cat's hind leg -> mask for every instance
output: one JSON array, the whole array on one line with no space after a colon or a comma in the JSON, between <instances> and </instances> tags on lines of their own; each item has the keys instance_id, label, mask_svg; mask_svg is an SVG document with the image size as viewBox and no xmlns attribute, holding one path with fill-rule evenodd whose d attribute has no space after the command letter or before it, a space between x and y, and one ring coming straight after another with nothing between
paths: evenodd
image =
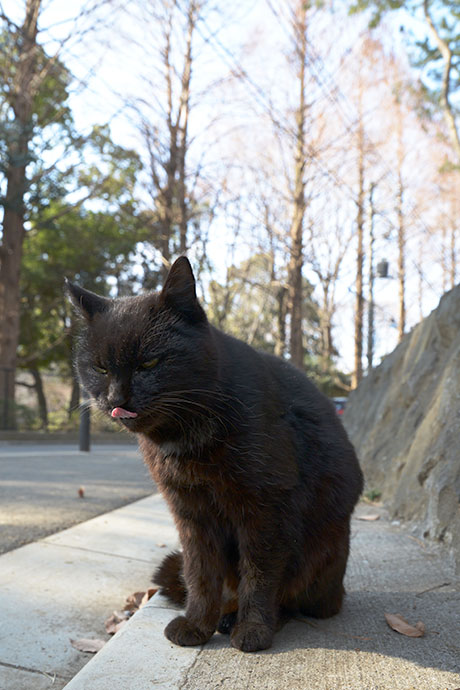
<instances>
[{"instance_id":1,"label":"cat's hind leg","mask_svg":"<svg viewBox=\"0 0 460 690\"><path fill-rule=\"evenodd\" d=\"M343 582L346 566L348 554L348 547L339 551L334 560L318 573L312 583L303 591L298 593L291 605L303 614L309 616L317 618L327 618L337 614L341 609L345 592Z\"/></svg>"}]
</instances>

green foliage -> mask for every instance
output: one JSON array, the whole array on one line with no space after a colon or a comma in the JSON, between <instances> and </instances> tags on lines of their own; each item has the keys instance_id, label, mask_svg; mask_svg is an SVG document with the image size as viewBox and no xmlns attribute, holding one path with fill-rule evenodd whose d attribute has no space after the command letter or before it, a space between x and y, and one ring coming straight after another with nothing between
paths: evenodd
<instances>
[{"instance_id":1,"label":"green foliage","mask_svg":"<svg viewBox=\"0 0 460 690\"><path fill-rule=\"evenodd\" d=\"M27 233L24 245L21 278L21 335L18 353L20 366L27 368L31 362L41 368L58 363L64 375L70 373L70 339L68 335L69 308L63 290L64 276L105 295L109 290L108 276L114 278L125 293L130 291L133 278L130 268L137 244L148 239L148 230L137 212L134 189L140 165L138 155L113 144L107 127L98 127L80 145L87 145L90 160L87 168L63 172L55 168L37 179L29 197L29 221L31 226ZM81 185L85 179L97 200L91 200L92 194L88 192L89 199L83 204L72 205L67 198L69 188L73 189L76 175Z\"/></svg>"},{"instance_id":2,"label":"green foliage","mask_svg":"<svg viewBox=\"0 0 460 690\"><path fill-rule=\"evenodd\" d=\"M41 47L36 47L35 62L36 86L30 86L31 92L30 117L27 122L18 116L17 102L23 95L19 93L15 81L19 56L20 33L10 28L0 32L0 172L5 173L11 163L18 165L37 163L52 146L61 145L71 137L73 119L67 103L71 78L70 73L59 59L50 60ZM27 157L23 160L9 158L14 144L25 132L29 141Z\"/></svg>"},{"instance_id":3,"label":"green foliage","mask_svg":"<svg viewBox=\"0 0 460 690\"><path fill-rule=\"evenodd\" d=\"M367 491L364 493L365 498L372 502L378 501L381 497L383 493L379 490L374 488Z\"/></svg>"},{"instance_id":4,"label":"green foliage","mask_svg":"<svg viewBox=\"0 0 460 690\"><path fill-rule=\"evenodd\" d=\"M353 0L350 6L350 14L368 10L372 11L369 23L369 28L375 28L381 21L384 14L390 10L397 10L414 3L407 0Z\"/></svg>"},{"instance_id":5,"label":"green foliage","mask_svg":"<svg viewBox=\"0 0 460 690\"><path fill-rule=\"evenodd\" d=\"M440 36L449 46L453 54L451 76L449 87L452 93L460 87L460 5L458 0L435 0L428 3L428 8ZM426 31L426 36L420 40L414 39L410 30L406 32L412 49L411 58L414 66L425 69L425 85L435 96L438 101L444 66L442 56L428 29L428 25L425 21ZM352 0L349 10L351 14L362 11L370 11L369 27L373 28L377 26L388 11L402 10L415 18L423 19L423 0Z\"/></svg>"},{"instance_id":6,"label":"green foliage","mask_svg":"<svg viewBox=\"0 0 460 690\"><path fill-rule=\"evenodd\" d=\"M63 281L65 276L80 283L86 287L104 294L108 293L109 285L106 279L110 276L122 276L132 258L137 242L144 238L143 231L130 207L118 209L118 213L98 212L75 208L68 209L61 200L48 203L42 210L36 222L28 233L24 251L22 272L21 325L21 335L19 351L20 363L25 366L32 361L40 367L48 366L52 362L69 360L69 341L64 337L69 312L63 289Z\"/></svg>"},{"instance_id":7,"label":"green foliage","mask_svg":"<svg viewBox=\"0 0 460 690\"><path fill-rule=\"evenodd\" d=\"M351 377L338 369L334 361L332 360L325 362L324 359L316 354L307 353L305 360L305 369L311 379L322 392L329 397L340 396L344 396L344 391L349 391L351 383Z\"/></svg>"},{"instance_id":8,"label":"green foliage","mask_svg":"<svg viewBox=\"0 0 460 690\"><path fill-rule=\"evenodd\" d=\"M68 99L72 76L57 56L49 57L38 43L33 43L24 50L22 30L0 16L0 205L6 201L1 195L8 188L10 208L14 205L24 223L24 242L14 258L22 256L21 273L19 367L39 370L52 366L64 375L70 375L70 333L72 326L69 307L63 292L64 275L104 294L109 292L109 276L115 280L120 291L129 292L136 277L131 263L138 244L148 239L148 229L136 210L135 187L141 164L138 154L116 145L112 140L108 126L97 126L86 136L76 133ZM15 188L11 188L12 170L24 167ZM12 284L12 294L16 293L17 284ZM17 410L20 419L27 413Z\"/></svg>"},{"instance_id":9,"label":"green foliage","mask_svg":"<svg viewBox=\"0 0 460 690\"><path fill-rule=\"evenodd\" d=\"M109 126L95 126L87 137L79 137L75 142L76 147L85 149L85 165L78 168L77 185L79 189L95 190L98 201L108 201L117 200L117 203L130 201L132 199L137 178L142 166L139 156L136 152L124 148L115 144L111 138Z\"/></svg>"}]
</instances>

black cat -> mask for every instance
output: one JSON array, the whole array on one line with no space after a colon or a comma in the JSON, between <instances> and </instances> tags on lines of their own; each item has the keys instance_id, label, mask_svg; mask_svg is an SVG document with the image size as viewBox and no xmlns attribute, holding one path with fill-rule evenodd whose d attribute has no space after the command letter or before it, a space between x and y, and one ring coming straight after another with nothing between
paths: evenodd
<instances>
[{"instance_id":1,"label":"black cat","mask_svg":"<svg viewBox=\"0 0 460 690\"><path fill-rule=\"evenodd\" d=\"M188 260L183 256L175 262L160 293L109 300L68 283L69 295L86 320L77 353L77 368L82 383L100 408L138 435L145 462L168 503L178 528L183 553L168 556L158 570L156 580L174 601L187 604L185 614L172 620L164 631L169 640L180 645L198 645L207 641L216 630L230 633L233 646L246 652L268 648L281 621L295 611L322 618L338 613L344 594L343 581L349 550L349 518L362 490L362 475L354 451L330 401L298 370L281 359L257 351L211 326L196 298L194 277Z\"/></svg>"}]
</instances>

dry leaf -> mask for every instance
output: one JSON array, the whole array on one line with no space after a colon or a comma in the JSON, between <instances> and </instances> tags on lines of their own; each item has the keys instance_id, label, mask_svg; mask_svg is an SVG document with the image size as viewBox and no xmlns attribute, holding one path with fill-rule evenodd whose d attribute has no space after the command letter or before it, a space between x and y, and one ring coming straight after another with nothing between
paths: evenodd
<instances>
[{"instance_id":1,"label":"dry leaf","mask_svg":"<svg viewBox=\"0 0 460 690\"><path fill-rule=\"evenodd\" d=\"M139 608L145 593L144 591L140 592L136 592L128 596L124 606L124 610L129 611L134 611Z\"/></svg>"},{"instance_id":2,"label":"dry leaf","mask_svg":"<svg viewBox=\"0 0 460 690\"><path fill-rule=\"evenodd\" d=\"M158 588L150 588L146 591L136 592L128 596L125 603L124 609L125 611L134 612L147 603L150 598L158 591Z\"/></svg>"},{"instance_id":3,"label":"dry leaf","mask_svg":"<svg viewBox=\"0 0 460 690\"><path fill-rule=\"evenodd\" d=\"M126 623L127 619L126 615L118 612L114 611L112 615L105 622L105 627L106 631L110 634L114 634Z\"/></svg>"},{"instance_id":4,"label":"dry leaf","mask_svg":"<svg viewBox=\"0 0 460 690\"><path fill-rule=\"evenodd\" d=\"M73 647L82 652L93 653L97 653L105 645L106 641L99 639L92 639L82 638L77 640L69 639Z\"/></svg>"},{"instance_id":5,"label":"dry leaf","mask_svg":"<svg viewBox=\"0 0 460 690\"><path fill-rule=\"evenodd\" d=\"M414 626L410 625L400 614L389 614L385 613L385 619L390 627L397 632L410 637L422 637L425 632L425 625L420 621Z\"/></svg>"},{"instance_id":6,"label":"dry leaf","mask_svg":"<svg viewBox=\"0 0 460 690\"><path fill-rule=\"evenodd\" d=\"M358 520L371 521L375 521L380 519L380 515L378 514L368 514L366 515L356 516Z\"/></svg>"},{"instance_id":7,"label":"dry leaf","mask_svg":"<svg viewBox=\"0 0 460 690\"><path fill-rule=\"evenodd\" d=\"M140 604L140 607L144 606L149 600L158 590L158 588L149 588L145 593Z\"/></svg>"}]
</instances>

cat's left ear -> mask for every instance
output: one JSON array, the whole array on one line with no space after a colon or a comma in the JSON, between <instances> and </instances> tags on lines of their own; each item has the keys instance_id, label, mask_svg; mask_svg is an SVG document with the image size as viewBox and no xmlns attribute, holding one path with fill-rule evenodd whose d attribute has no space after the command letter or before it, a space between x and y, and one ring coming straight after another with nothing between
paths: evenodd
<instances>
[{"instance_id":1,"label":"cat's left ear","mask_svg":"<svg viewBox=\"0 0 460 690\"><path fill-rule=\"evenodd\" d=\"M91 321L96 314L105 312L109 307L111 301L79 286L72 283L65 277L65 287L70 299L74 305L87 320Z\"/></svg>"},{"instance_id":2,"label":"cat's left ear","mask_svg":"<svg viewBox=\"0 0 460 690\"><path fill-rule=\"evenodd\" d=\"M196 292L195 280L190 263L185 256L181 256L175 261L170 270L159 298L160 305L164 305L179 313L191 321L201 321L206 320L205 314L197 299Z\"/></svg>"}]
</instances>

